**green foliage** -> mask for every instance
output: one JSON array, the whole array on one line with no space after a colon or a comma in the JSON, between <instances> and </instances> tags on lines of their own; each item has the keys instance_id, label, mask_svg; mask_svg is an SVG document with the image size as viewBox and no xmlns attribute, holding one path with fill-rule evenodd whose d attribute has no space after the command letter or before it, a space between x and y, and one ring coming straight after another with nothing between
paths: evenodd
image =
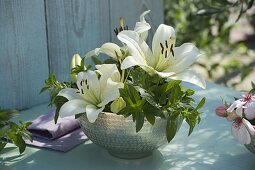
<instances>
[{"instance_id":1,"label":"green foliage","mask_svg":"<svg viewBox=\"0 0 255 170\"><path fill-rule=\"evenodd\" d=\"M233 13L238 15L236 19L236 23L254 4L254 0L239 0L235 1L221 0L165 0L165 23L173 26L177 33L177 45L180 45L186 42L194 42L205 54L208 59L201 60L199 65L207 71L208 78L219 83L227 84L227 81L232 78L231 74L235 75L239 74L232 72L241 72L241 82L252 72L248 64L234 58L243 55L248 55L246 46L241 43L234 44L230 43L230 32L235 25L235 22L230 22ZM222 62L223 58L228 62L224 64L214 61L213 56L216 52L220 56ZM221 68L226 72L219 78L219 74L213 74L218 72ZM238 84L230 84L234 86Z\"/></svg>"},{"instance_id":2,"label":"green foliage","mask_svg":"<svg viewBox=\"0 0 255 170\"><path fill-rule=\"evenodd\" d=\"M225 25L230 19L230 15L232 11L237 11L240 9L238 18L235 20L237 20L249 9L250 9L254 1L255 0L240 0L233 2L226 0L170 0L165 0L165 22L170 25L174 26L178 34L178 38L179 44L181 43L193 41L197 43L200 48L205 48L209 45L210 46L214 45L217 46L219 42L222 43L229 44L228 38L229 38L230 31L233 25ZM213 30L211 30L215 28L218 33L213 35Z\"/></svg>"},{"instance_id":3,"label":"green foliage","mask_svg":"<svg viewBox=\"0 0 255 170\"><path fill-rule=\"evenodd\" d=\"M190 127L189 132L189 136L191 134L195 126L200 120L200 112L197 110L201 109L205 102L205 97L194 108L194 101L191 97L194 93L194 91L190 89L185 90L183 86L181 86L181 80L173 80L169 82L165 82L165 80L157 76L152 77L142 70L138 68L131 70L131 74L132 80L129 80L125 85L123 89L120 89L120 93L121 97L125 100L127 106L122 110L118 113L127 117L132 115L133 119L136 123L136 131L138 132L142 127L144 122L144 118L153 125L157 116L167 120L166 135L169 143L172 140L182 123L183 119L188 123Z\"/></svg>"},{"instance_id":4,"label":"green foliage","mask_svg":"<svg viewBox=\"0 0 255 170\"><path fill-rule=\"evenodd\" d=\"M55 103L55 101L56 97L60 90L65 88L72 87L76 86L76 84L64 82L61 83L57 80L56 75L52 74L50 74L48 78L48 79L45 80L45 86L41 89L40 93L41 93L47 90L50 92L50 104L48 105L51 105Z\"/></svg>"},{"instance_id":5,"label":"green foliage","mask_svg":"<svg viewBox=\"0 0 255 170\"><path fill-rule=\"evenodd\" d=\"M24 142L23 138L26 138L32 141L32 137L29 131L27 131L27 127L32 123L30 122L24 122L24 123L20 121L19 124L13 122L9 120L18 114L19 113L15 110L1 110L0 108L0 153L5 146L6 146L7 142L11 142L15 144L19 149L19 153L23 153L26 147L25 140Z\"/></svg>"}]
</instances>

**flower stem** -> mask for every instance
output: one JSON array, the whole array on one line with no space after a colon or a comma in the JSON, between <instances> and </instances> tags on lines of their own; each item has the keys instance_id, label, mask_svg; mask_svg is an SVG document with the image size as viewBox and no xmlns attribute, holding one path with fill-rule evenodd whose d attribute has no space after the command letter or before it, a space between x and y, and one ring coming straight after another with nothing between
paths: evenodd
<instances>
[{"instance_id":1,"label":"flower stem","mask_svg":"<svg viewBox=\"0 0 255 170\"><path fill-rule=\"evenodd\" d=\"M121 82L123 83L124 82L125 70L122 70Z\"/></svg>"}]
</instances>

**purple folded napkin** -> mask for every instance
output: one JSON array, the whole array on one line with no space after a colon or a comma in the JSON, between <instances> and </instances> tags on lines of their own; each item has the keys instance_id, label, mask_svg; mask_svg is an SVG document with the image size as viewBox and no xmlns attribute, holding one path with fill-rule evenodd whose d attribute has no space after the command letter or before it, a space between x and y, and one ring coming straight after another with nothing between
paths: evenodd
<instances>
[{"instance_id":1,"label":"purple folded napkin","mask_svg":"<svg viewBox=\"0 0 255 170\"><path fill-rule=\"evenodd\" d=\"M34 120L32 124L28 127L28 132L29 130L32 134L33 138L32 144L29 140L25 139L25 142L29 145L46 148L59 151L66 152L70 150L87 139L86 135L83 133L80 127L78 120L75 119L73 115L72 117L59 118L57 124L54 123L54 118L55 110L53 110L41 116L40 116Z\"/></svg>"}]
</instances>

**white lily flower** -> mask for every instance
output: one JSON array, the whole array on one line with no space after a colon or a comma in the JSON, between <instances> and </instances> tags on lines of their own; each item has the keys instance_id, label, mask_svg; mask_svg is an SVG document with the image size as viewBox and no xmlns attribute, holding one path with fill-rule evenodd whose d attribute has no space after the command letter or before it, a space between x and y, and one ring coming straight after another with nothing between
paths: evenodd
<instances>
[{"instance_id":1,"label":"white lily flower","mask_svg":"<svg viewBox=\"0 0 255 170\"><path fill-rule=\"evenodd\" d=\"M252 126L250 122L243 118L239 117L233 122L232 126L231 131L233 135L238 141L239 143L244 144L250 144L251 142L251 135L254 136L255 134L255 130L253 126Z\"/></svg>"},{"instance_id":2,"label":"white lily flower","mask_svg":"<svg viewBox=\"0 0 255 170\"><path fill-rule=\"evenodd\" d=\"M99 48L97 48L89 52L85 55L86 58L94 56L98 56L100 53L105 54L117 60L120 60L116 57L122 57L121 49L125 50L125 48L123 47L118 46L117 44L111 43L105 43ZM149 13L151 11L149 10L144 12L140 15L140 22L136 22L136 24L134 30L135 31L145 40L146 40L148 35L148 30L152 27L146 22L145 17L145 15Z\"/></svg>"},{"instance_id":3,"label":"white lily flower","mask_svg":"<svg viewBox=\"0 0 255 170\"><path fill-rule=\"evenodd\" d=\"M205 89L205 82L203 78L198 74L194 71L188 68L202 55L199 51L193 44L189 43L184 44L179 47L175 47L175 33L174 29L170 26L165 25L161 24L156 31L153 38L152 45L152 52L151 50L143 39L139 36L137 32L133 31L125 30L119 33L117 37L121 41L127 45L130 55L124 59L121 65L121 69L126 69L133 66L139 66L147 72L152 75L157 74L161 77L182 80L199 86Z\"/></svg>"},{"instance_id":4,"label":"white lily flower","mask_svg":"<svg viewBox=\"0 0 255 170\"><path fill-rule=\"evenodd\" d=\"M120 96L119 92L119 88L123 87L123 85L120 81L120 75L117 68L115 64L105 64L101 66L96 67L100 69L97 71L93 71L89 70L85 72L79 72L77 79L77 83L78 89L68 88L61 90L58 95L66 98L69 100L60 108L59 115L62 117L64 117L86 112L88 120L92 123L97 119L99 113L102 112L105 107L105 105L114 100ZM100 78L98 77L98 73L101 73Z\"/></svg>"}]
</instances>

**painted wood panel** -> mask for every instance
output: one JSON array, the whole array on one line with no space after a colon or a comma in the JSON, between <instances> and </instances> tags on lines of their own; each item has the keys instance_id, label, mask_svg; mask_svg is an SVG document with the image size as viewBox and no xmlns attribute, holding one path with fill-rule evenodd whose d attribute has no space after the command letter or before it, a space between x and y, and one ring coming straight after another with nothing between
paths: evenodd
<instances>
[{"instance_id":1,"label":"painted wood panel","mask_svg":"<svg viewBox=\"0 0 255 170\"><path fill-rule=\"evenodd\" d=\"M119 20L120 16L124 17L125 21L125 24L127 24L129 28L129 29L133 29L135 25L136 22L139 21L139 17L141 13L147 10L151 10L151 11L146 17L147 23L148 21L151 26L151 30L149 32L148 40L148 44L151 44L152 39L153 35L157 28L159 24L163 23L163 0L114 0L110 0L110 4L111 24L112 25L111 30L111 37L113 41L118 43L119 42L116 37L115 33L113 31L114 28L119 26Z\"/></svg>"},{"instance_id":2,"label":"painted wood panel","mask_svg":"<svg viewBox=\"0 0 255 170\"><path fill-rule=\"evenodd\" d=\"M2 0L0 2L0 84L0 107L7 108L15 108L20 109L44 102L47 100L47 94L39 95L40 88L43 86L43 80L47 77L48 73L47 47L46 34L44 4L43 0Z\"/></svg>"},{"instance_id":3,"label":"painted wood panel","mask_svg":"<svg viewBox=\"0 0 255 170\"><path fill-rule=\"evenodd\" d=\"M95 48L100 46L101 44L110 40L109 23L109 0L88 0L56 1L46 0L46 6L48 37L49 59L50 71L56 74L59 80L64 81L69 80L69 76L67 73L69 70L71 57L76 53L80 53L81 56L83 56L89 51Z\"/></svg>"}]
</instances>

